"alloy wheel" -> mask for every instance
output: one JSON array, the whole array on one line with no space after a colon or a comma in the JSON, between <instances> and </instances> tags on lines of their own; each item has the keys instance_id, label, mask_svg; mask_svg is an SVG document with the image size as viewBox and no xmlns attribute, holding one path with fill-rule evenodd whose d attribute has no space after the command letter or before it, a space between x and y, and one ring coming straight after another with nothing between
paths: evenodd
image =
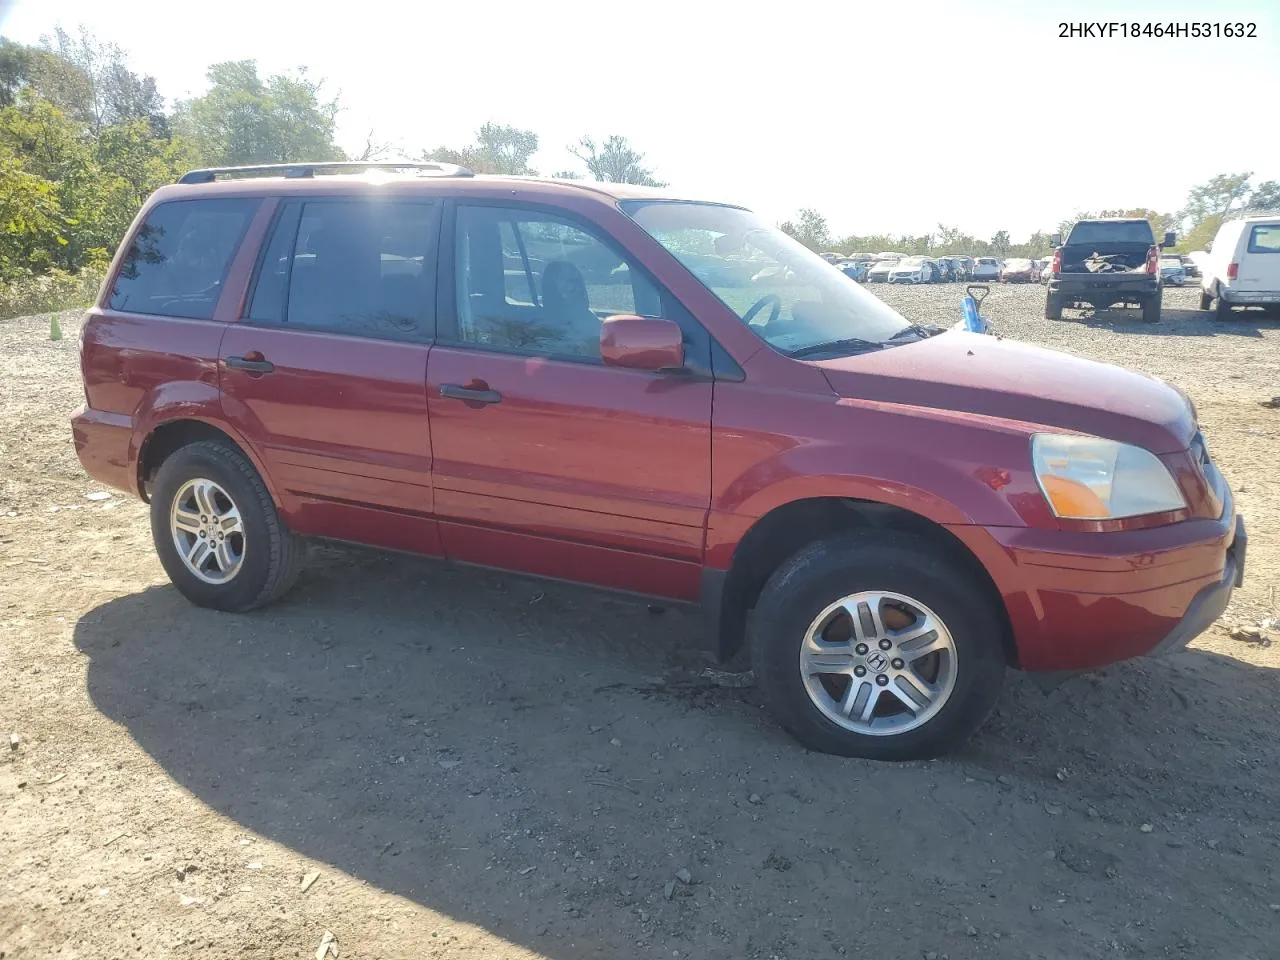
<instances>
[{"instance_id":1,"label":"alloy wheel","mask_svg":"<svg viewBox=\"0 0 1280 960\"><path fill-rule=\"evenodd\" d=\"M902 734L923 725L940 711L954 691L958 655L953 638L940 617L916 599L892 592L868 591L849 595L829 605L812 621L800 649L799 666L803 683L812 703L830 720L853 733L878 736Z\"/></svg>"},{"instance_id":2,"label":"alloy wheel","mask_svg":"<svg viewBox=\"0 0 1280 960\"><path fill-rule=\"evenodd\" d=\"M243 521L239 510L229 494L219 484L204 478L195 478L182 485L173 499L170 511L170 525L174 543L179 556L189 571L206 584L223 584L234 578L243 565L245 553L245 535Z\"/></svg>"}]
</instances>

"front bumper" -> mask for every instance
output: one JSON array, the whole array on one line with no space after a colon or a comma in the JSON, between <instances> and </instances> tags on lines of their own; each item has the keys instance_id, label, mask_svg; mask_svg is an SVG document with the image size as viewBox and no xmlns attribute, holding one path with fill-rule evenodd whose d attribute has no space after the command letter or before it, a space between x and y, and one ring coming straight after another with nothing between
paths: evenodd
<instances>
[{"instance_id":1,"label":"front bumper","mask_svg":"<svg viewBox=\"0 0 1280 960\"><path fill-rule=\"evenodd\" d=\"M1236 516L1229 491L1225 491L1224 508L1218 520L1199 518L1152 529L1109 533L1083 533L1025 528L948 526L984 564L1002 597L1009 616L1019 667L1033 671L1089 670L1123 660L1178 649L1206 629L1224 610L1231 592L1242 581L1247 543L1243 520Z\"/></svg>"},{"instance_id":2,"label":"front bumper","mask_svg":"<svg viewBox=\"0 0 1280 960\"><path fill-rule=\"evenodd\" d=\"M1232 590L1243 584L1247 546L1247 535L1243 517L1237 517L1234 541L1228 550L1222 578L1217 583L1206 586L1194 597L1184 617L1173 630L1150 651L1150 655L1160 655L1180 650L1210 627L1224 612L1229 602Z\"/></svg>"}]
</instances>

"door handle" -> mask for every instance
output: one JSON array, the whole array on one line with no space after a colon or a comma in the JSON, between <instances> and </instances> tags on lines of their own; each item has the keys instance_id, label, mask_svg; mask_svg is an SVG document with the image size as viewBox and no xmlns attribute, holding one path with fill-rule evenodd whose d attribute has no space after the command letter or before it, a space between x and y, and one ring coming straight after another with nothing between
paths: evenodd
<instances>
[{"instance_id":1,"label":"door handle","mask_svg":"<svg viewBox=\"0 0 1280 960\"><path fill-rule=\"evenodd\" d=\"M487 404L499 403L502 399L502 395L497 391L486 388L479 388L465 387L461 385L445 383L440 385L439 394L443 397L462 400L470 403Z\"/></svg>"},{"instance_id":2,"label":"door handle","mask_svg":"<svg viewBox=\"0 0 1280 960\"><path fill-rule=\"evenodd\" d=\"M226 357L223 362L227 367L258 373L269 373L274 371L274 364L262 358L261 354L255 354L244 357L234 356Z\"/></svg>"}]
</instances>

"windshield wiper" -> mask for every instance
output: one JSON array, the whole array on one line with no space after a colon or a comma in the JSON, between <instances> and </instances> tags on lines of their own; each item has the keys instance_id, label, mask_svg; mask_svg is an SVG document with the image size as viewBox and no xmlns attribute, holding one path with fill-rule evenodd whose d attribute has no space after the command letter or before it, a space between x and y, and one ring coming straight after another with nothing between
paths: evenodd
<instances>
[{"instance_id":1,"label":"windshield wiper","mask_svg":"<svg viewBox=\"0 0 1280 960\"><path fill-rule=\"evenodd\" d=\"M833 351L839 351L844 348L857 348L852 352L860 352L864 350L875 350L882 349L884 345L858 338L845 338L813 344L790 352L791 358L803 358L814 354Z\"/></svg>"},{"instance_id":2,"label":"windshield wiper","mask_svg":"<svg viewBox=\"0 0 1280 960\"><path fill-rule=\"evenodd\" d=\"M896 333L889 338L889 341L897 341L905 338L909 335L925 338L945 332L945 328L916 324L911 324Z\"/></svg>"}]
</instances>

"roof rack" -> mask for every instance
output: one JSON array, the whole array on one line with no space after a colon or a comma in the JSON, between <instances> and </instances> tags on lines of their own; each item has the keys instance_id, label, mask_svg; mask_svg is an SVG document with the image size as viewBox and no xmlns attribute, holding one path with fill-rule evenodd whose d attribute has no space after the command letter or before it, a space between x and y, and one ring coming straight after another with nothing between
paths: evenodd
<instances>
[{"instance_id":1,"label":"roof rack","mask_svg":"<svg viewBox=\"0 0 1280 960\"><path fill-rule=\"evenodd\" d=\"M341 172L357 172L371 170L411 170L430 175L445 177L474 177L472 170L454 164L430 162L337 161L333 162L310 162L205 168L188 171L178 180L179 184L194 184L209 183L222 179L231 179L264 176L281 176L287 178L314 178L318 173Z\"/></svg>"}]
</instances>

